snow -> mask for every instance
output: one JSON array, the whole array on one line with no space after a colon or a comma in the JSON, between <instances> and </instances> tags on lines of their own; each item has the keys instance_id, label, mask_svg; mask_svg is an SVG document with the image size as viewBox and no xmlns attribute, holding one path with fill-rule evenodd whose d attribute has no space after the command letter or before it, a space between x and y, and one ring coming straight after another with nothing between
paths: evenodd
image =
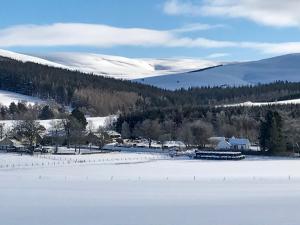
<instances>
[{"instance_id":1,"label":"snow","mask_svg":"<svg viewBox=\"0 0 300 225\"><path fill-rule=\"evenodd\" d=\"M10 51L0 49L0 56L13 59L24 62L31 62L54 67L64 68L68 69L69 68L65 66L60 64L56 63L43 59L36 57L23 54L21 54Z\"/></svg>"},{"instance_id":2,"label":"snow","mask_svg":"<svg viewBox=\"0 0 300 225\"><path fill-rule=\"evenodd\" d=\"M107 116L105 117L86 117L88 123L87 128L93 130L91 131L95 131L100 127L104 127L106 124L107 120L108 120L111 118L116 118L116 116ZM51 119L49 120L36 120L43 126L44 126L47 131L49 131L54 124L59 122L60 121L62 120L58 119ZM0 123L3 123L4 125L4 129L9 129L15 125L18 121L16 120L0 120Z\"/></svg>"},{"instance_id":3,"label":"snow","mask_svg":"<svg viewBox=\"0 0 300 225\"><path fill-rule=\"evenodd\" d=\"M79 71L91 73L122 79L135 79L175 73L189 71L218 65L218 63L211 61L199 59L157 59L147 58L143 59L131 58L98 54L86 53L67 52L63 53L54 53L46 55L41 55L42 58L61 64Z\"/></svg>"},{"instance_id":4,"label":"snow","mask_svg":"<svg viewBox=\"0 0 300 225\"><path fill-rule=\"evenodd\" d=\"M29 96L15 93L16 92L12 92L0 90L0 105L8 106L13 102L15 102L17 104L19 102L24 102L31 105L38 104L42 104L46 102L36 97Z\"/></svg>"},{"instance_id":5,"label":"snow","mask_svg":"<svg viewBox=\"0 0 300 225\"><path fill-rule=\"evenodd\" d=\"M262 83L268 83L281 80L282 81L299 82L300 78L299 74L300 68L300 54L290 54L263 60L248 62L229 64L209 69L203 71L182 73L163 76L159 76L135 80L139 82L152 85L162 88L174 90L174 89L194 87L213 86L238 86Z\"/></svg>"},{"instance_id":6,"label":"snow","mask_svg":"<svg viewBox=\"0 0 300 225\"><path fill-rule=\"evenodd\" d=\"M121 79L129 79L129 80L155 76L190 71L219 65L219 63L207 60L200 59L178 58L163 59L147 58L129 58L118 56L114 56L99 54L72 52L64 52L44 54L33 56L17 53L0 49L0 56L3 56L25 62L32 62L50 66L79 71L86 73L93 73L99 75Z\"/></svg>"},{"instance_id":7,"label":"snow","mask_svg":"<svg viewBox=\"0 0 300 225\"><path fill-rule=\"evenodd\" d=\"M223 105L223 107L231 107L242 106L246 107L259 106L276 105L280 105L293 104L300 104L300 99L294 99L290 100L279 101L271 102L254 102L248 101L243 103L231 104Z\"/></svg>"},{"instance_id":8,"label":"snow","mask_svg":"<svg viewBox=\"0 0 300 225\"><path fill-rule=\"evenodd\" d=\"M95 224L116 225L120 224L133 225L151 225L155 224L174 225L180 225L184 224L195 225L201 224L208 225L214 224L231 225L250 225L265 224L280 225L284 224L293 225L299 224L298 212L300 193L300 166L299 161L285 158L258 158L252 157L242 161L211 161L171 159L165 155L144 153L110 153L105 154L82 156L20 156L8 154L0 154L0 165L4 165L0 170L0 216L2 224L19 225L25 224L38 225L68 225ZM17 164L28 163L22 167ZM16 167L7 166L12 164Z\"/></svg>"}]
</instances>

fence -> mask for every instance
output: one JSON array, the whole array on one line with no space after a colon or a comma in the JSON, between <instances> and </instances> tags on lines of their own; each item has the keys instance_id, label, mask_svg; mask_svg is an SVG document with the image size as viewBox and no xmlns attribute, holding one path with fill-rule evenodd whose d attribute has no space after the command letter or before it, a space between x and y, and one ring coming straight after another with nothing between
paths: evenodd
<instances>
[{"instance_id":1,"label":"fence","mask_svg":"<svg viewBox=\"0 0 300 225\"><path fill-rule=\"evenodd\" d=\"M27 161L28 161L31 157L32 161L26 162L0 162L0 169L10 169L27 168L54 167L58 166L77 165L88 165L95 164L93 165L102 164L123 164L132 163L145 162L157 160L163 160L172 159L166 155L151 155L135 157L120 157L94 158L81 156L77 157L76 156L72 157L63 156L49 155L43 155L29 156L25 156ZM25 157L23 156L17 156L20 157Z\"/></svg>"}]
</instances>

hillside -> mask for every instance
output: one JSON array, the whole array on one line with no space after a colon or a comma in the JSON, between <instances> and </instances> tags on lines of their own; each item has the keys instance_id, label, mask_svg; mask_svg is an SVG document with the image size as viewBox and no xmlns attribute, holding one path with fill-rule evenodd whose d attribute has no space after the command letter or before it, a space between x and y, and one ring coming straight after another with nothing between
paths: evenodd
<instances>
[{"instance_id":1,"label":"hillside","mask_svg":"<svg viewBox=\"0 0 300 225\"><path fill-rule=\"evenodd\" d=\"M113 114L117 112L142 107L147 107L172 104L170 100L170 92L165 91L157 88L127 81L104 77L91 74L82 73L78 71L70 70L29 62L18 61L8 58L2 57L0 61L0 90L9 91L29 96L34 96L44 100L53 100L65 106L79 107L88 113L93 115L102 116Z\"/></svg>"},{"instance_id":2,"label":"hillside","mask_svg":"<svg viewBox=\"0 0 300 225\"><path fill-rule=\"evenodd\" d=\"M138 82L155 86L162 88L175 90L174 89L194 87L215 86L235 86L252 85L262 83L271 83L277 81L300 82L300 54L290 54L262 60L249 62L229 64L201 71L190 72L164 76L160 76L135 80Z\"/></svg>"},{"instance_id":3,"label":"hillside","mask_svg":"<svg viewBox=\"0 0 300 225\"><path fill-rule=\"evenodd\" d=\"M82 72L92 73L104 76L122 79L127 79L129 80L154 76L171 74L190 71L203 68L219 65L220 64L212 61L196 59L153 59L155 58L141 59L129 58L117 56L87 53L53 53L40 55L40 57L48 60Z\"/></svg>"},{"instance_id":4,"label":"hillside","mask_svg":"<svg viewBox=\"0 0 300 225\"><path fill-rule=\"evenodd\" d=\"M195 59L180 59L172 58L168 59L166 58L159 59L151 58L139 59L99 54L71 52L40 54L33 56L0 49L0 57L10 58L24 62L31 62L49 66L87 73L91 73L103 76L121 79L125 79L129 80L154 76L180 73L219 65L219 63L207 60Z\"/></svg>"}]
</instances>

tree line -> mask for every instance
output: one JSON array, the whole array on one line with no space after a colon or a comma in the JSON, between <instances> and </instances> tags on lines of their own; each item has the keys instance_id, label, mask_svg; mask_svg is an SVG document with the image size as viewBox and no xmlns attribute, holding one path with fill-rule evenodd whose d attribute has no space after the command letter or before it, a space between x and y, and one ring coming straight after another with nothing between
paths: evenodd
<instances>
[{"instance_id":1,"label":"tree line","mask_svg":"<svg viewBox=\"0 0 300 225\"><path fill-rule=\"evenodd\" d=\"M270 106L252 107L205 107L201 106L193 107L192 106L179 108L158 109L146 111L138 111L120 115L116 123L116 129L127 137L133 138L144 137L150 140L158 140L162 141L173 140L179 140L184 141L187 145L203 147L208 143L208 138L213 136L247 138L254 144L260 145L263 151L267 151L271 154L281 154L285 152L300 151L298 145L300 141L300 105L271 105Z\"/></svg>"}]
</instances>

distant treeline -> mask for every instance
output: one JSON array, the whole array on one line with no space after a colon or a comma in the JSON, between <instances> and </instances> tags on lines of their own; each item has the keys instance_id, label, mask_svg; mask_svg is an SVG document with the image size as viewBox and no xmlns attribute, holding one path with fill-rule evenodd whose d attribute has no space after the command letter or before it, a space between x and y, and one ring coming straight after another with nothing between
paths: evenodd
<instances>
[{"instance_id":1,"label":"distant treeline","mask_svg":"<svg viewBox=\"0 0 300 225\"><path fill-rule=\"evenodd\" d=\"M204 146L210 136L217 136L249 138L252 143L260 144L264 148L271 148L272 151L280 152L291 151L300 151L299 147L300 141L300 105L272 105L274 106L250 107L223 107L201 106L174 107L144 111L137 111L120 115L116 125L117 131L125 134L129 137L146 137L159 140L180 140L186 143L200 146Z\"/></svg>"}]
</instances>

